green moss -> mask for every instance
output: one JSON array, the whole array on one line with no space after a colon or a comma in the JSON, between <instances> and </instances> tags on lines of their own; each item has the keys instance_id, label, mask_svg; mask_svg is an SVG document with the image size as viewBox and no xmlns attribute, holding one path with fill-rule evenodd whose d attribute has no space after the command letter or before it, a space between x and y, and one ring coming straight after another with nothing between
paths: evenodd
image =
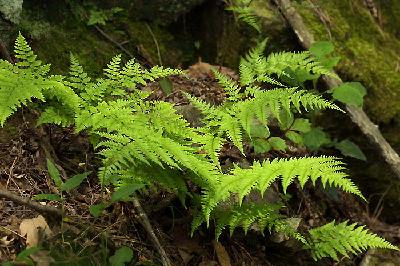
<instances>
[{"instance_id":1,"label":"green moss","mask_svg":"<svg viewBox=\"0 0 400 266\"><path fill-rule=\"evenodd\" d=\"M366 109L375 122L386 123L400 114L400 82L398 68L400 61L398 54L400 50L400 41L389 32L383 31L370 14L363 4L361 0L353 1L333 0L331 1L318 1L319 7L329 19L328 28L323 24L315 11L311 6L297 5L297 7L304 19L306 24L311 28L316 40L325 40L330 38L328 32L331 31L331 40L335 45L337 53L343 58L337 69L345 79L361 81L368 89L368 95L366 99Z\"/></svg>"}]
</instances>

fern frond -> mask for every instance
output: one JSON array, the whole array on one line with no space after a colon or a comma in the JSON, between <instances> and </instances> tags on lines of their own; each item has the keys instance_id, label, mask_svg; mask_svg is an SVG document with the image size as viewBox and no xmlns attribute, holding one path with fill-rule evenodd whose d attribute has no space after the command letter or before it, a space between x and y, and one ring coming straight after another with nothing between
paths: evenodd
<instances>
[{"instance_id":1,"label":"fern frond","mask_svg":"<svg viewBox=\"0 0 400 266\"><path fill-rule=\"evenodd\" d=\"M87 84L91 81L90 77L88 77L87 73L84 72L83 68L79 63L78 59L71 53L70 56L70 68L68 81L67 85L78 90L78 92L82 92Z\"/></svg>"},{"instance_id":2,"label":"fern frond","mask_svg":"<svg viewBox=\"0 0 400 266\"><path fill-rule=\"evenodd\" d=\"M119 55L114 56L111 60L107 66L108 67L104 69L104 73L108 78L112 80L119 81L120 79L121 74L120 71L121 58L121 54L117 54Z\"/></svg>"},{"instance_id":3,"label":"fern frond","mask_svg":"<svg viewBox=\"0 0 400 266\"><path fill-rule=\"evenodd\" d=\"M314 185L319 178L323 186L328 185L339 188L346 192L354 194L365 199L359 190L342 170L344 170L343 163L333 157L321 156L323 157L308 157L300 158L278 159L272 161L254 162L251 168L247 169L236 167L228 174L222 176L217 186L212 190L205 192L202 199L203 205L203 213L207 219L211 212L219 202L227 200L232 193L237 194L240 204L244 197L249 194L251 190L256 189L263 195L266 190L273 182L280 177L284 193L296 177L302 188L309 179Z\"/></svg>"},{"instance_id":4,"label":"fern frond","mask_svg":"<svg viewBox=\"0 0 400 266\"><path fill-rule=\"evenodd\" d=\"M233 12L237 15L237 19L244 22L245 23L254 28L257 32L261 33L261 23L260 18L256 15L254 10L250 5L251 1L236 0L235 2L234 0L234 5L227 8L226 9Z\"/></svg>"},{"instance_id":5,"label":"fern frond","mask_svg":"<svg viewBox=\"0 0 400 266\"><path fill-rule=\"evenodd\" d=\"M43 65L41 61L37 59L37 57L34 53L24 37L23 37L21 33L20 32L15 42L14 50L15 56L20 61L15 64L20 68L23 68L31 70L34 74L34 75L38 75L42 76L47 74L48 73L50 69L50 65L49 64L45 65Z\"/></svg>"},{"instance_id":6,"label":"fern frond","mask_svg":"<svg viewBox=\"0 0 400 266\"><path fill-rule=\"evenodd\" d=\"M347 221L337 224L334 221L332 222L317 228L312 229L309 231L310 235L308 242L306 245L306 249L310 249L315 260L316 260L326 257L330 257L337 261L339 260L338 255L349 257L349 253L357 254L367 250L369 248L380 248L398 250L400 249L375 234L370 232L363 226L359 226L355 223L348 225Z\"/></svg>"},{"instance_id":7,"label":"fern frond","mask_svg":"<svg viewBox=\"0 0 400 266\"><path fill-rule=\"evenodd\" d=\"M232 101L234 102L239 100L241 96L240 93L240 87L237 83L237 82L213 68L212 71L219 84L223 87L227 95L228 100Z\"/></svg>"}]
</instances>

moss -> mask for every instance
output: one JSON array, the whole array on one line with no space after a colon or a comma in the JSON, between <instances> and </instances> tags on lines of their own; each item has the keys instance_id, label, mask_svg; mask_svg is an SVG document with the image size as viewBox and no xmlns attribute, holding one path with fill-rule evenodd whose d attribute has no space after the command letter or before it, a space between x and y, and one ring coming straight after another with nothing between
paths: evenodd
<instances>
[{"instance_id":1,"label":"moss","mask_svg":"<svg viewBox=\"0 0 400 266\"><path fill-rule=\"evenodd\" d=\"M371 16L369 12L364 6L361 0L354 1L334 0L330 1L318 1L319 7L329 18L330 24L331 40L335 45L337 53L343 58L337 69L345 79L361 81L368 89L368 95L366 99L366 108L368 112L372 117L374 121L381 123L387 123L400 114L400 82L398 68L400 61L398 54L400 50L400 42L392 33L383 31ZM323 24L315 11L312 7L299 4L297 7L304 19L306 24L311 28L314 35L317 40L324 40L329 39L328 29Z\"/></svg>"}]
</instances>

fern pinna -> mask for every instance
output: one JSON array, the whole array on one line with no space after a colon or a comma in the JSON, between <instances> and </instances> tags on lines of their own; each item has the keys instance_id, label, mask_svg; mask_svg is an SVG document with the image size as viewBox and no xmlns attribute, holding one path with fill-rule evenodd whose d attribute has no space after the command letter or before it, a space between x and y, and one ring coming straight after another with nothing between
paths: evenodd
<instances>
[{"instance_id":1,"label":"fern pinna","mask_svg":"<svg viewBox=\"0 0 400 266\"><path fill-rule=\"evenodd\" d=\"M193 231L205 222L209 224L210 219L216 220L216 238L227 226L232 233L236 227L243 227L246 231L257 226L261 231L265 228L293 237L303 243L305 248L311 251L316 259L328 256L336 259L335 251L344 255L350 252L363 250L369 246L397 249L387 243L377 241L378 237L369 233L365 234L352 226L339 224L337 228L343 232L341 241L330 239L333 225L312 229L308 235L303 236L286 222L286 217L280 213L281 204L264 203L243 201L254 190L263 195L274 182L279 179L284 192L296 180L303 187L308 180L314 184L318 181L364 198L360 191L348 178L340 161L332 157L314 157L267 160L255 163L247 169L236 166L228 172L222 172L218 159L221 146L230 141L243 153L243 134L252 139L255 124L261 124L267 132L272 120L282 124L287 117L308 110L331 108L340 110L337 106L315 94L293 87L284 87L284 83L299 74L295 71L306 72L310 75L330 74L308 55L280 54L264 58L261 51L264 44L253 50L241 64L241 77L239 83L219 73L214 73L226 91L226 100L221 106L213 106L188 95L192 103L203 112L203 126L194 128L177 112L171 103L148 100L149 93L139 87L164 76L183 74L181 70L157 67L146 70L132 59L122 66L121 56L115 56L104 71L104 77L95 79L89 77L72 54L69 76L52 76L48 74L50 67L38 60L23 37L19 34L15 47L16 57L20 60L16 65L0 60L0 125L21 106L34 106L42 112L37 123L53 123L63 126L74 125L76 132L85 131L89 134L102 160L98 175L103 185L124 186L133 182L147 185L158 184L177 193L182 200L190 193L185 181L189 180L203 190L197 207L199 213L193 218ZM266 81L279 88L264 90L262 86ZM260 67L249 63L252 59L261 62ZM276 79L283 76L287 78L280 82Z\"/></svg>"}]
</instances>

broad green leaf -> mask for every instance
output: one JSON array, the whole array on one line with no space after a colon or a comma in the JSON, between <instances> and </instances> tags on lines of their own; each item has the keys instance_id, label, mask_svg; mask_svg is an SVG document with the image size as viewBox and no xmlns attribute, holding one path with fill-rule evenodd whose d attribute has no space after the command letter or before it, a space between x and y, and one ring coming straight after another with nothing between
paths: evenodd
<instances>
[{"instance_id":1,"label":"broad green leaf","mask_svg":"<svg viewBox=\"0 0 400 266\"><path fill-rule=\"evenodd\" d=\"M264 125L256 122L252 122L254 123L251 123L251 131L250 129L251 134L250 138L267 138L270 136L270 132L268 128Z\"/></svg>"},{"instance_id":2,"label":"broad green leaf","mask_svg":"<svg viewBox=\"0 0 400 266\"><path fill-rule=\"evenodd\" d=\"M125 266L127 262L128 264L133 258L133 251L129 247L123 246L116 251L114 255L109 258L110 265L113 266Z\"/></svg>"},{"instance_id":3,"label":"broad green leaf","mask_svg":"<svg viewBox=\"0 0 400 266\"><path fill-rule=\"evenodd\" d=\"M60 195L54 194L39 194L32 197L36 200L40 200L38 201L42 200L55 201L60 201L58 202L62 201L62 199Z\"/></svg>"},{"instance_id":4,"label":"broad green leaf","mask_svg":"<svg viewBox=\"0 0 400 266\"><path fill-rule=\"evenodd\" d=\"M61 178L60 173L59 171L51 160L47 158L47 167L50 177L51 177L58 188L62 188L61 187L63 183L63 182Z\"/></svg>"},{"instance_id":5,"label":"broad green leaf","mask_svg":"<svg viewBox=\"0 0 400 266\"><path fill-rule=\"evenodd\" d=\"M269 144L276 150L278 150L282 151L286 150L287 146L285 140L281 139L283 138L276 137L272 137L268 139Z\"/></svg>"},{"instance_id":6,"label":"broad green leaf","mask_svg":"<svg viewBox=\"0 0 400 266\"><path fill-rule=\"evenodd\" d=\"M112 202L121 201L129 201L132 194L138 190L144 187L144 184L128 184L128 185L121 187L116 191L112 194L111 199Z\"/></svg>"},{"instance_id":7,"label":"broad green leaf","mask_svg":"<svg viewBox=\"0 0 400 266\"><path fill-rule=\"evenodd\" d=\"M333 98L334 98L346 104L355 106L362 107L363 103L363 97L367 94L367 90L365 88L361 83L357 82L346 82L332 90L333 94L332 93Z\"/></svg>"},{"instance_id":8,"label":"broad green leaf","mask_svg":"<svg viewBox=\"0 0 400 266\"><path fill-rule=\"evenodd\" d=\"M313 128L308 132L303 135L303 139L305 146L311 149L311 150L315 150L322 146L323 145L331 143L331 141L328 135L323 131L319 128Z\"/></svg>"},{"instance_id":9,"label":"broad green leaf","mask_svg":"<svg viewBox=\"0 0 400 266\"><path fill-rule=\"evenodd\" d=\"M326 56L334 51L334 46L332 42L328 41L318 41L320 42L315 42L309 49L310 52L318 59L322 58Z\"/></svg>"},{"instance_id":10,"label":"broad green leaf","mask_svg":"<svg viewBox=\"0 0 400 266\"><path fill-rule=\"evenodd\" d=\"M358 145L351 141L346 139L336 144L335 146L343 155L359 159L365 161L366 161L366 157L364 153L361 150Z\"/></svg>"},{"instance_id":11,"label":"broad green leaf","mask_svg":"<svg viewBox=\"0 0 400 266\"><path fill-rule=\"evenodd\" d=\"M92 172L84 172L86 173L78 174L66 180L61 186L61 190L64 191L70 191L75 188L79 186L83 181L83 180L87 178L87 176Z\"/></svg>"},{"instance_id":12,"label":"broad green leaf","mask_svg":"<svg viewBox=\"0 0 400 266\"><path fill-rule=\"evenodd\" d=\"M263 153L268 152L271 148L271 146L267 140L261 139L256 139L252 141L252 144L256 153Z\"/></svg>"},{"instance_id":13,"label":"broad green leaf","mask_svg":"<svg viewBox=\"0 0 400 266\"><path fill-rule=\"evenodd\" d=\"M173 91L173 84L169 78L163 78L158 81L158 82L160 86L162 91L167 95L171 94Z\"/></svg>"},{"instance_id":14,"label":"broad green leaf","mask_svg":"<svg viewBox=\"0 0 400 266\"><path fill-rule=\"evenodd\" d=\"M297 144L302 144L303 142L303 136L296 132L292 131L287 131L289 132L286 132L285 136L290 140Z\"/></svg>"},{"instance_id":15,"label":"broad green leaf","mask_svg":"<svg viewBox=\"0 0 400 266\"><path fill-rule=\"evenodd\" d=\"M299 118L295 120L293 124L290 128L290 130L294 131L298 131L304 133L305 133L311 130L311 124L308 119Z\"/></svg>"},{"instance_id":16,"label":"broad green leaf","mask_svg":"<svg viewBox=\"0 0 400 266\"><path fill-rule=\"evenodd\" d=\"M96 218L100 216L102 212L108 205L104 203L99 203L101 204L91 205L89 208L89 210L92 216L96 217Z\"/></svg>"}]
</instances>

